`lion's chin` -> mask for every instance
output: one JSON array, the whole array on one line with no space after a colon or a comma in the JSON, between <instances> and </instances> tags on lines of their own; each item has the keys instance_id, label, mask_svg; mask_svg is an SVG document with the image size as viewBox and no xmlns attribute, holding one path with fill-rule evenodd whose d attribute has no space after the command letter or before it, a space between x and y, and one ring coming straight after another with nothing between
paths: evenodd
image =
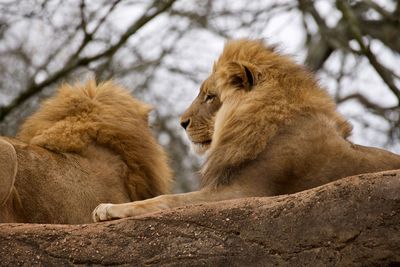
<instances>
[{"instance_id":1,"label":"lion's chin","mask_svg":"<svg viewBox=\"0 0 400 267\"><path fill-rule=\"evenodd\" d=\"M195 152L200 155L201 155L205 154L208 149L210 148L211 144L211 140L208 141L199 143L195 142L192 142L192 147Z\"/></svg>"}]
</instances>

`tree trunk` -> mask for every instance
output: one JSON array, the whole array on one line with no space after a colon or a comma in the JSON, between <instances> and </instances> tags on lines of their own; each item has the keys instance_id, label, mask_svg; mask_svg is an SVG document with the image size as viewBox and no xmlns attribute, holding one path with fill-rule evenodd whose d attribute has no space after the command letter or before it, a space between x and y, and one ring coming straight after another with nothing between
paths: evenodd
<instances>
[{"instance_id":1,"label":"tree trunk","mask_svg":"<svg viewBox=\"0 0 400 267\"><path fill-rule=\"evenodd\" d=\"M390 171L381 173L360 175L343 179L320 187L295 194L266 198L253 198L185 207L141 217L96 224L68 226L60 225L0 224L0 264L4 266L27 265L55 266L80 264L145 266L150 265L197 266L270 266L282 265L293 266L393 266L400 264L400 171Z\"/></svg>"}]
</instances>

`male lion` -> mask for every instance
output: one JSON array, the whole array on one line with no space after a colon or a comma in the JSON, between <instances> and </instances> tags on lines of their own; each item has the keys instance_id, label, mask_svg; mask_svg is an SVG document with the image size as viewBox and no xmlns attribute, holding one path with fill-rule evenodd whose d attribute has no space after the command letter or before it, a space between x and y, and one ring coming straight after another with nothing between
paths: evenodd
<instances>
[{"instance_id":1,"label":"male lion","mask_svg":"<svg viewBox=\"0 0 400 267\"><path fill-rule=\"evenodd\" d=\"M343 177L364 173L400 168L400 156L380 149L356 145L347 140L352 127L335 109L335 104L310 73L287 57L279 54L272 48L264 45L261 41L245 40L236 40L227 43L222 54L214 66L212 73L204 82L197 97L181 118L181 125L185 128L190 139L200 153L206 153L207 159L201 170L201 191L175 195L165 195L143 201L123 204L100 204L93 213L94 220L98 221L138 215L184 205L246 197L270 196L282 194L288 194L318 186Z\"/></svg>"},{"instance_id":2,"label":"male lion","mask_svg":"<svg viewBox=\"0 0 400 267\"><path fill-rule=\"evenodd\" d=\"M166 154L156 142L148 126L148 118L149 106L131 97L129 93L111 82L96 85L93 80L84 85L63 85L55 96L43 104L40 110L24 123L16 139L4 137L0 139L0 222L68 223L86 223L91 221L91 212L100 202L116 202L121 203L149 198L168 193L171 183L171 173L166 161Z\"/></svg>"}]
</instances>

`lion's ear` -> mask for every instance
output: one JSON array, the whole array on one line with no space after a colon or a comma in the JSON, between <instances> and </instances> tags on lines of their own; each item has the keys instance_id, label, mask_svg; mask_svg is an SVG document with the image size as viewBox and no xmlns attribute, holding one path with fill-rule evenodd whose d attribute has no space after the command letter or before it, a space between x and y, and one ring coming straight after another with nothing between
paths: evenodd
<instances>
[{"instance_id":1,"label":"lion's ear","mask_svg":"<svg viewBox=\"0 0 400 267\"><path fill-rule=\"evenodd\" d=\"M247 91L251 90L253 86L257 84L260 74L259 69L254 64L247 62L235 61L227 64L227 68L226 70L228 75L228 81L230 85L238 89L243 89Z\"/></svg>"}]
</instances>

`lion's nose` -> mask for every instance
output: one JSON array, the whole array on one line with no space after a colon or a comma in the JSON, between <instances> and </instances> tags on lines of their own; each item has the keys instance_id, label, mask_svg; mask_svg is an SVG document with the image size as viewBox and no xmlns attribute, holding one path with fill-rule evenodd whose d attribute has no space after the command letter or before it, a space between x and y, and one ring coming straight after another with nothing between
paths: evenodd
<instances>
[{"instance_id":1,"label":"lion's nose","mask_svg":"<svg viewBox=\"0 0 400 267\"><path fill-rule=\"evenodd\" d=\"M186 130L186 129L190 123L190 119L186 119L188 120L181 121L180 123L182 127Z\"/></svg>"}]
</instances>

